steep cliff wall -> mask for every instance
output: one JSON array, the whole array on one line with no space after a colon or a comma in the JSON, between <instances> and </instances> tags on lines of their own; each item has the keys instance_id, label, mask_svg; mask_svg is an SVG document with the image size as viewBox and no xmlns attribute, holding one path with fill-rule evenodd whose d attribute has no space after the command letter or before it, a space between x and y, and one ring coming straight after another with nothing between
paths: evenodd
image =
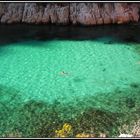
<instances>
[{"instance_id":1,"label":"steep cliff wall","mask_svg":"<svg viewBox=\"0 0 140 140\"><path fill-rule=\"evenodd\" d=\"M32 23L37 24L42 23L46 24L50 23L63 24L79 24L88 25L105 24L116 23L118 24L132 22L137 22L139 19L139 11L140 7L139 4L133 3L0 3L0 23Z\"/></svg>"}]
</instances>

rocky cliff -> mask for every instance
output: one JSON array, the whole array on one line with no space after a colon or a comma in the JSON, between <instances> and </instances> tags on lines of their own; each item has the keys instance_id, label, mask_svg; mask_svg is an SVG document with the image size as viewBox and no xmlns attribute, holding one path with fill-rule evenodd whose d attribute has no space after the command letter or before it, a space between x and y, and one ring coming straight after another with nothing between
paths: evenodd
<instances>
[{"instance_id":1,"label":"rocky cliff","mask_svg":"<svg viewBox=\"0 0 140 140\"><path fill-rule=\"evenodd\" d=\"M37 24L42 23L46 24L50 23L61 24L79 24L88 25L105 24L116 23L118 24L132 22L138 22L139 18L139 11L140 7L139 4L135 3L0 3L0 23L32 23Z\"/></svg>"}]
</instances>

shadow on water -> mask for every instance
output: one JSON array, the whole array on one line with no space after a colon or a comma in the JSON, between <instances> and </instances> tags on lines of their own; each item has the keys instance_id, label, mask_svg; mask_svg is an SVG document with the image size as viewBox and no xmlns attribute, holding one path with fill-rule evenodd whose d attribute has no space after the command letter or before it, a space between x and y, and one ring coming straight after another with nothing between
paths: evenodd
<instances>
[{"instance_id":1,"label":"shadow on water","mask_svg":"<svg viewBox=\"0 0 140 140\"><path fill-rule=\"evenodd\" d=\"M79 26L66 26L42 25L23 25L17 24L15 25L0 25L0 44L1 46L10 44L14 43L30 41L34 40L38 41L57 40L57 39L60 40L92 40L99 38L106 37L111 37L118 38L118 39L121 43L122 41L127 43L128 42L133 42L140 43L140 37L137 35L140 34L140 26L139 24L135 25L131 24L133 25L127 24L129 25L110 25L96 26L90 27L92 26L87 27Z\"/></svg>"},{"instance_id":2,"label":"shadow on water","mask_svg":"<svg viewBox=\"0 0 140 140\"><path fill-rule=\"evenodd\" d=\"M135 49L139 54L140 50L140 44L139 46L140 40L140 36L137 35L140 34L140 26L139 24L133 25L135 24L119 25L112 25L92 26L94 27L88 26L68 26L42 25L31 25L17 24L15 25L0 25L0 55L7 55L7 53L11 53L9 49L8 51L9 46L7 45L18 45L19 43L19 47L24 46L41 48L46 47L47 43L49 47L49 41L55 40L82 41L88 40L91 41L98 41L103 43L107 45L120 44L128 44L132 46L134 46Z\"/></svg>"}]
</instances>

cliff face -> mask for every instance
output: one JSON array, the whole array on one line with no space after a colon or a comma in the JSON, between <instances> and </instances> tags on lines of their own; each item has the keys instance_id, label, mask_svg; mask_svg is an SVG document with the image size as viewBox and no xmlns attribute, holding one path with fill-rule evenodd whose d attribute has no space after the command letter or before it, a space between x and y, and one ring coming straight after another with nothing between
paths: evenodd
<instances>
[{"instance_id":1,"label":"cliff face","mask_svg":"<svg viewBox=\"0 0 140 140\"><path fill-rule=\"evenodd\" d=\"M118 24L132 22L137 22L139 19L139 11L140 7L139 4L131 3L79 3L0 3L0 22L3 23L32 23L37 24L42 23L46 24L50 23L63 24L79 24L88 25L105 24L116 23Z\"/></svg>"}]
</instances>

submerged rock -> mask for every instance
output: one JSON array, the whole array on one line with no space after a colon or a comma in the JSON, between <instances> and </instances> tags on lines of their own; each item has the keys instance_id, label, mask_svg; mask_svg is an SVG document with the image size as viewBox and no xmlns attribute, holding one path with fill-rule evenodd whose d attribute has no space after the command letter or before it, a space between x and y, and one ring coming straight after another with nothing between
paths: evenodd
<instances>
[{"instance_id":1,"label":"submerged rock","mask_svg":"<svg viewBox=\"0 0 140 140\"><path fill-rule=\"evenodd\" d=\"M124 23L133 22L138 22L139 18L139 8L140 8L139 4L131 3L94 3L96 2L90 3L28 3L24 2L26 3L0 3L0 22L3 23L32 23L37 24L42 23L46 24L50 23L61 24L72 24L93 25L106 24L115 23L120 24Z\"/></svg>"}]
</instances>

